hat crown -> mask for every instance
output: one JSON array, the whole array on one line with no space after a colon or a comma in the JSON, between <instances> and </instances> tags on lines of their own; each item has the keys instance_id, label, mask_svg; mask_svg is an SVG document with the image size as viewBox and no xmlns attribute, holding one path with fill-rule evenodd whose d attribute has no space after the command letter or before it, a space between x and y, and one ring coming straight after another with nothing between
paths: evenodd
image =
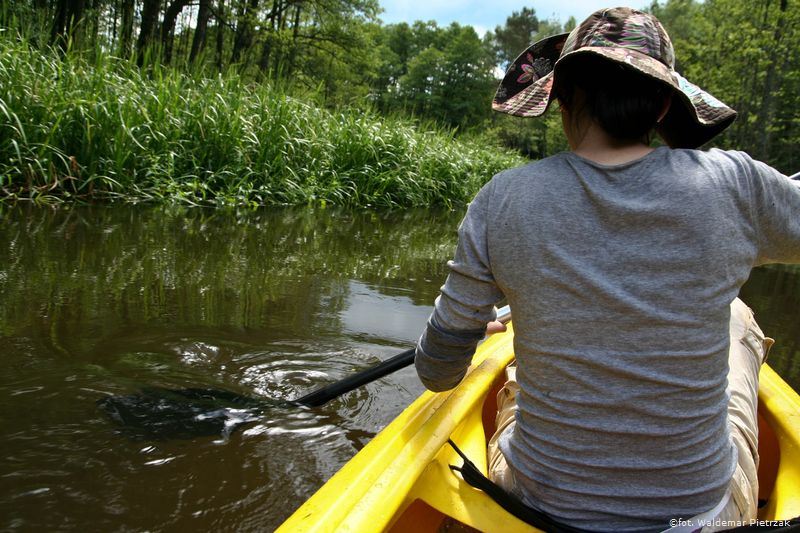
<instances>
[{"instance_id":1,"label":"hat crown","mask_svg":"<svg viewBox=\"0 0 800 533\"><path fill-rule=\"evenodd\" d=\"M644 54L659 61L673 71L675 64L674 48L668 35L658 20L648 13L624 7L600 10L595 12L572 31L568 36L561 52L561 56L585 47L614 48L630 50Z\"/></svg>"}]
</instances>

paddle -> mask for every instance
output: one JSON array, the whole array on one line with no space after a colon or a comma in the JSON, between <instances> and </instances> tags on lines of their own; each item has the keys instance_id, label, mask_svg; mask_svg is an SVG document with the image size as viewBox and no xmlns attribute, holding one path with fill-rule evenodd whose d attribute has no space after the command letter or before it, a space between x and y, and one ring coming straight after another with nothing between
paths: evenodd
<instances>
[{"instance_id":1,"label":"paddle","mask_svg":"<svg viewBox=\"0 0 800 533\"><path fill-rule=\"evenodd\" d=\"M292 406L317 407L357 388L386 376L413 363L416 348L411 348L363 371L321 388L294 400L277 400L250 398L226 390L195 388L173 389L158 387L147 387L134 394L102 398L97 402L110 418L120 426L120 432L133 439L191 438L197 436L219 435L226 437L241 426L258 420L258 416L269 408ZM511 313L508 305L498 310L497 321L505 323L511 319Z\"/></svg>"},{"instance_id":2,"label":"paddle","mask_svg":"<svg viewBox=\"0 0 800 533\"><path fill-rule=\"evenodd\" d=\"M386 360L375 366L317 390L292 401L293 404L314 407L322 405L336 398L361 386L381 378L410 365L414 362L416 348L411 348ZM505 323L511 319L511 313L508 305L498 310L497 321Z\"/></svg>"},{"instance_id":3,"label":"paddle","mask_svg":"<svg viewBox=\"0 0 800 533\"><path fill-rule=\"evenodd\" d=\"M297 399L290 401L291 404L314 407L320 406L336 398L361 386L367 384L408 366L414 362L416 348L411 348L388 359L372 367L307 394Z\"/></svg>"}]
</instances>

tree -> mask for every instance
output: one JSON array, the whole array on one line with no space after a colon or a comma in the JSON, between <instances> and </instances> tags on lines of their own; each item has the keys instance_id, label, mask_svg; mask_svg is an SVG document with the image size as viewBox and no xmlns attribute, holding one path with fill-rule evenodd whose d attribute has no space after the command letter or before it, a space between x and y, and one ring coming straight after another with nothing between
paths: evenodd
<instances>
[{"instance_id":1,"label":"tree","mask_svg":"<svg viewBox=\"0 0 800 533\"><path fill-rule=\"evenodd\" d=\"M467 127L479 125L489 117L490 111L489 103L496 85L493 73L494 65L491 46L482 40L471 26L461 26L454 24L447 29L447 44L444 49L444 62L442 74L443 78L437 103L444 122L454 126Z\"/></svg>"},{"instance_id":2,"label":"tree","mask_svg":"<svg viewBox=\"0 0 800 533\"><path fill-rule=\"evenodd\" d=\"M738 111L737 121L713 144L723 147L749 150L752 155L789 173L797 167L796 144L798 140L798 73L800 69L800 53L795 45L800 32L800 4L795 0L756 0L746 4L733 0L708 0L703 3L691 0L670 0L663 4L654 2L650 9L663 23L672 37L678 61L678 71Z\"/></svg>"},{"instance_id":3,"label":"tree","mask_svg":"<svg viewBox=\"0 0 800 533\"><path fill-rule=\"evenodd\" d=\"M400 78L399 82L401 98L405 101L415 113L423 115L434 115L434 101L438 99L437 91L442 77L444 58L443 52L433 47L429 47L413 57L409 62L407 73Z\"/></svg>"},{"instance_id":4,"label":"tree","mask_svg":"<svg viewBox=\"0 0 800 533\"><path fill-rule=\"evenodd\" d=\"M83 21L85 6L85 0L57 0L56 7L55 16L51 30L50 43L64 50L68 47L70 42L76 37L76 33Z\"/></svg>"},{"instance_id":5,"label":"tree","mask_svg":"<svg viewBox=\"0 0 800 533\"><path fill-rule=\"evenodd\" d=\"M258 15L258 8L259 0L239 0L239 6L235 36L231 56L231 63L236 64L241 63L244 55L250 48L253 42L253 27Z\"/></svg>"},{"instance_id":6,"label":"tree","mask_svg":"<svg viewBox=\"0 0 800 533\"><path fill-rule=\"evenodd\" d=\"M132 52L132 44L134 21L134 14L135 0L122 0L122 15L119 36L118 55L123 58L129 58Z\"/></svg>"},{"instance_id":7,"label":"tree","mask_svg":"<svg viewBox=\"0 0 800 533\"><path fill-rule=\"evenodd\" d=\"M539 20L533 8L525 7L511 13L503 24L480 39L472 28L453 25L444 29L431 21L384 25L378 19L378 0L5 0L0 9L0 26L14 28L34 45L54 44L62 49L103 50L123 58L135 56L139 65L147 61L221 71L233 64L247 81L282 84L290 91L318 97L330 105L372 103L383 113L407 112L463 130L482 128L488 122L495 137L533 157L545 156L560 143L558 120L518 121L488 112L498 70L538 39L574 28L576 21ZM800 34L800 0L669 0L652 2L649 9L664 23L675 45L678 71L740 112L738 120L713 144L725 148L741 148L787 172L798 170L797 145L800 141L800 48L795 45ZM209 41L214 42L214 51L205 61L203 51ZM3 31L0 38L14 35Z\"/></svg>"},{"instance_id":8,"label":"tree","mask_svg":"<svg viewBox=\"0 0 800 533\"><path fill-rule=\"evenodd\" d=\"M202 51L205 45L208 24L211 14L211 0L199 0L199 4L197 18L197 23L193 37L189 58L189 63L194 64L198 56Z\"/></svg>"},{"instance_id":9,"label":"tree","mask_svg":"<svg viewBox=\"0 0 800 533\"><path fill-rule=\"evenodd\" d=\"M225 0L219 0L215 17L217 21L216 28L215 50L216 54L216 64L217 70L221 72L224 66L225 29L228 25L226 23L227 17Z\"/></svg>"},{"instance_id":10,"label":"tree","mask_svg":"<svg viewBox=\"0 0 800 533\"><path fill-rule=\"evenodd\" d=\"M540 22L533 8L524 7L521 11L514 11L506 20L505 26L497 26L494 31L494 37L496 44L498 61L503 67L511 62L532 43L536 41L539 34Z\"/></svg>"},{"instance_id":11,"label":"tree","mask_svg":"<svg viewBox=\"0 0 800 533\"><path fill-rule=\"evenodd\" d=\"M398 78L398 93L405 105L417 114L433 118L451 127L467 127L476 126L488 118L490 98L495 84L493 76L494 62L490 45L480 39L471 25L464 27L454 23L446 29L435 28L434 32L430 33L431 27L422 28L426 41L432 44L408 60L406 72Z\"/></svg>"},{"instance_id":12,"label":"tree","mask_svg":"<svg viewBox=\"0 0 800 533\"><path fill-rule=\"evenodd\" d=\"M139 35L137 41L137 64L142 67L147 52L155 40L157 32L157 27L160 8L160 0L143 0L143 5Z\"/></svg>"},{"instance_id":13,"label":"tree","mask_svg":"<svg viewBox=\"0 0 800 533\"><path fill-rule=\"evenodd\" d=\"M168 6L164 14L161 30L161 39L163 54L162 60L166 64L170 64L172 57L175 25L179 14L189 4L190 0L173 0Z\"/></svg>"},{"instance_id":14,"label":"tree","mask_svg":"<svg viewBox=\"0 0 800 533\"><path fill-rule=\"evenodd\" d=\"M298 79L307 85L314 85L323 90L323 95L336 103L362 103L369 92L369 82L375 75L376 61L372 52L374 45L369 25L375 21L379 7L377 0L314 0L309 7L308 19L294 41L295 49L289 52L289 60L296 71L303 72L303 77L294 72L291 79Z\"/></svg>"}]
</instances>

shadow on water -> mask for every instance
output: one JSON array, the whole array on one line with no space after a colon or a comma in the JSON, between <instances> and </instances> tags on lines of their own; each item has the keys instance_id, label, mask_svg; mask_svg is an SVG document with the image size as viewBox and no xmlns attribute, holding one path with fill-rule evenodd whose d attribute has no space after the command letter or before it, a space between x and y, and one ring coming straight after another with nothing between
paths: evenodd
<instances>
[{"instance_id":1,"label":"shadow on water","mask_svg":"<svg viewBox=\"0 0 800 533\"><path fill-rule=\"evenodd\" d=\"M131 439L141 440L188 439L204 436L219 436L227 439L232 433L246 425L259 421L267 408L291 408L291 403L283 400L261 401L223 390L206 388L190 388L172 389L157 387L146 387L134 394L108 396L97 401L98 406L118 425L117 432Z\"/></svg>"}]
</instances>

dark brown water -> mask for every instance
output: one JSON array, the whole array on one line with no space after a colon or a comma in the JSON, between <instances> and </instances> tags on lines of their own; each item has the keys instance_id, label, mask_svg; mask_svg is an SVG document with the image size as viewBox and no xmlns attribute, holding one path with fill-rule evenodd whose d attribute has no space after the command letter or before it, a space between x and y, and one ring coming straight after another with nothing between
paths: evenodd
<instances>
[{"instance_id":1,"label":"dark brown water","mask_svg":"<svg viewBox=\"0 0 800 533\"><path fill-rule=\"evenodd\" d=\"M143 387L198 387L223 389L254 398L293 398L376 363L409 347L417 338L445 274L444 263L451 255L460 213L420 211L373 213L310 208L236 211L119 206L72 209L0 207L0 382L2 433L0 456L0 530L186 531L190 530L271 531L422 390L410 368L316 409L269 407L258 411L256 420L235 431L190 438L128 438L96 404L108 396L137 394ZM800 270L778 267L758 270L742 292L768 334L779 339L770 363L797 388L800 383Z\"/></svg>"}]
</instances>

